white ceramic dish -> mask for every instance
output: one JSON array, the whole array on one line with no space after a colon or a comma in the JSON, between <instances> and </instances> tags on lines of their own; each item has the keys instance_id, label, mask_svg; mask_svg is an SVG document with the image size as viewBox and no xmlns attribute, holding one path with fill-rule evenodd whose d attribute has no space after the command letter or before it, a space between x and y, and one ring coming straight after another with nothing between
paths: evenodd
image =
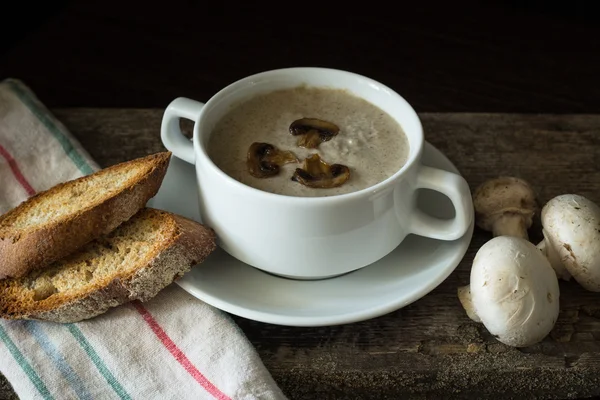
<instances>
[{"instance_id":1,"label":"white ceramic dish","mask_svg":"<svg viewBox=\"0 0 600 400\"><path fill-rule=\"evenodd\" d=\"M473 219L473 207L468 182L458 174L422 165L424 138L421 121L412 106L392 89L370 78L347 71L313 67L296 67L265 71L237 80L219 91L204 103L185 97L177 97L166 107L161 124L161 142L177 157L195 165L201 218L218 233L220 248L244 263L279 276L302 279L329 278L353 271L376 262L394 250L410 233L441 240L456 240L466 233ZM216 125L237 104L259 95L301 86L342 90L373 104L399 124L409 145L406 162L386 179L367 188L338 196L314 197L298 197L277 195L242 184L219 169L208 155L208 143ZM440 220L416 210L416 192L420 187L444 193L454 204L455 217ZM194 121L192 141L182 134L180 127L182 118ZM342 144L343 138L335 141ZM361 168L353 174L360 174Z\"/></svg>"},{"instance_id":2,"label":"white ceramic dish","mask_svg":"<svg viewBox=\"0 0 600 400\"><path fill-rule=\"evenodd\" d=\"M335 278L315 281L292 280L272 275L238 261L219 248L202 264L177 281L178 285L197 298L229 313L261 322L292 326L323 326L350 323L377 317L401 308L425 296L447 278L460 262L469 246L473 232L473 223L466 234L456 241L443 241L410 235L391 253L377 262L361 269ZM161 188L155 197L149 202L149 206L173 212L195 220L199 220L194 167L173 156ZM453 218L454 210L448 198L432 190L422 190L419 195L419 208L439 218ZM423 164L457 173L456 169L446 157L429 143L424 144Z\"/></svg>"}]
</instances>

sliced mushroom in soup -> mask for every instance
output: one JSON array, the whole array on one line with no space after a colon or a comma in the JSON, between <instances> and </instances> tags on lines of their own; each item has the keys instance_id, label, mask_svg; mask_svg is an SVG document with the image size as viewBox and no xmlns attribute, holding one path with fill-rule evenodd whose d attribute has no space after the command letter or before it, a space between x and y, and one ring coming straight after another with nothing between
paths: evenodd
<instances>
[{"instance_id":1,"label":"sliced mushroom in soup","mask_svg":"<svg viewBox=\"0 0 600 400\"><path fill-rule=\"evenodd\" d=\"M303 118L292 122L289 128L290 133L295 136L300 136L297 143L298 147L308 148L312 149L316 148L322 143L330 140L339 133L340 128L336 125L330 122L315 118Z\"/></svg>"},{"instance_id":2,"label":"sliced mushroom in soup","mask_svg":"<svg viewBox=\"0 0 600 400\"><path fill-rule=\"evenodd\" d=\"M292 180L311 188L331 188L340 186L346 182L350 176L350 168L341 164L329 164L325 161L317 154L313 155L305 159L303 164L303 168L297 168L292 178Z\"/></svg>"},{"instance_id":3,"label":"sliced mushroom in soup","mask_svg":"<svg viewBox=\"0 0 600 400\"><path fill-rule=\"evenodd\" d=\"M247 168L249 173L256 178L266 178L275 176L279 173L281 165L282 166L289 163L298 163L299 161L295 154L292 152L279 149L269 143L255 142L250 147L247 153Z\"/></svg>"}]
</instances>

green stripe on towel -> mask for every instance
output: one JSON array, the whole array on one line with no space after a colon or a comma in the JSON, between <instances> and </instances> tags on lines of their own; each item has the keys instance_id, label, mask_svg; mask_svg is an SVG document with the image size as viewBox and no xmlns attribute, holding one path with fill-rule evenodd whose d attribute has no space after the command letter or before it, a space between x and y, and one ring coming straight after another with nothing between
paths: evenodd
<instances>
[{"instance_id":1,"label":"green stripe on towel","mask_svg":"<svg viewBox=\"0 0 600 400\"><path fill-rule=\"evenodd\" d=\"M46 333L42 327L43 322L34 321L28 320L30 321L23 321L23 326L36 340L44 352L45 352L73 389L80 400L92 400L92 396L87 391L84 383L65 358L61 352Z\"/></svg>"},{"instance_id":2,"label":"green stripe on towel","mask_svg":"<svg viewBox=\"0 0 600 400\"><path fill-rule=\"evenodd\" d=\"M89 357L101 374L106 380L120 398L124 400L132 400L129 395L109 370L105 364L85 337L79 328L72 324L68 324L67 327L69 331L74 337Z\"/></svg>"},{"instance_id":3,"label":"green stripe on towel","mask_svg":"<svg viewBox=\"0 0 600 400\"><path fill-rule=\"evenodd\" d=\"M10 79L6 81L10 86L13 91L19 98L37 118L48 130L61 145L67 155L81 172L85 175L92 173L93 171L86 161L74 147L69 139L46 113L41 111L36 100L19 84L15 81Z\"/></svg>"},{"instance_id":4,"label":"green stripe on towel","mask_svg":"<svg viewBox=\"0 0 600 400\"><path fill-rule=\"evenodd\" d=\"M35 371L8 335L1 323L0 326L0 340L2 340L15 360L19 365L44 399L53 399L48 389Z\"/></svg>"}]
</instances>

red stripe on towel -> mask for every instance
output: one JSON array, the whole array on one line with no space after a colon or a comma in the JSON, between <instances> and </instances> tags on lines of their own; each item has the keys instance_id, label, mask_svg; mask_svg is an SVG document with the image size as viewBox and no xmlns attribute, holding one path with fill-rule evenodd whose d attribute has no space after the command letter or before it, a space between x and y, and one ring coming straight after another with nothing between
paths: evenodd
<instances>
[{"instance_id":1,"label":"red stripe on towel","mask_svg":"<svg viewBox=\"0 0 600 400\"><path fill-rule=\"evenodd\" d=\"M34 195L36 192L29 183L20 170L15 160L7 150L0 144L0 156L6 159L7 162L12 171L13 174L17 180L30 196Z\"/></svg>"},{"instance_id":2,"label":"red stripe on towel","mask_svg":"<svg viewBox=\"0 0 600 400\"><path fill-rule=\"evenodd\" d=\"M133 301L133 306L143 318L158 338L172 355L197 382L209 393L217 399L222 400L232 400L223 393L215 386L195 367L181 350L177 346L153 317L143 306L139 301Z\"/></svg>"}]
</instances>

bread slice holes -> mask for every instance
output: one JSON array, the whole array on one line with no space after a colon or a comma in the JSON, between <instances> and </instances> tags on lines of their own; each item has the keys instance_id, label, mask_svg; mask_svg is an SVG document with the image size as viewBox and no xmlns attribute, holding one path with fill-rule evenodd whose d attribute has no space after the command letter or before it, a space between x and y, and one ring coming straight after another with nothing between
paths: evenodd
<instances>
[{"instance_id":1,"label":"bread slice holes","mask_svg":"<svg viewBox=\"0 0 600 400\"><path fill-rule=\"evenodd\" d=\"M94 275L92 271L86 270L84 274L85 279L88 283L89 282L93 279Z\"/></svg>"},{"instance_id":2,"label":"bread slice holes","mask_svg":"<svg viewBox=\"0 0 600 400\"><path fill-rule=\"evenodd\" d=\"M70 199L72 200L77 198L81 196L83 192L84 191L80 188L74 188L71 193L70 195Z\"/></svg>"},{"instance_id":3,"label":"bread slice holes","mask_svg":"<svg viewBox=\"0 0 600 400\"><path fill-rule=\"evenodd\" d=\"M117 250L110 241L101 241L102 246L107 249L111 251L113 251Z\"/></svg>"},{"instance_id":4,"label":"bread slice holes","mask_svg":"<svg viewBox=\"0 0 600 400\"><path fill-rule=\"evenodd\" d=\"M35 284L33 299L35 301L41 301L46 299L54 294L58 292L57 289L49 278L44 279L38 279L36 286Z\"/></svg>"}]
</instances>

